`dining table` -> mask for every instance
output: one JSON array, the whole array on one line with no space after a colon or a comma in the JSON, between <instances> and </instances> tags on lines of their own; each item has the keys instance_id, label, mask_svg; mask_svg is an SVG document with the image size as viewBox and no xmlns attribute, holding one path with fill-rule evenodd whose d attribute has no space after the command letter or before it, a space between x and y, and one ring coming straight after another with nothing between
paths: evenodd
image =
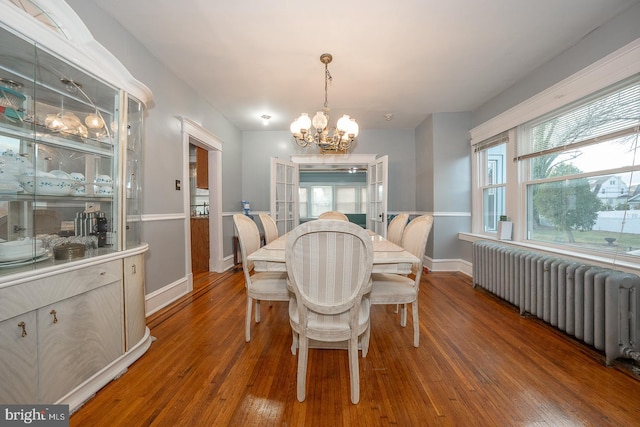
<instances>
[{"instance_id":1,"label":"dining table","mask_svg":"<svg viewBox=\"0 0 640 427\"><path fill-rule=\"evenodd\" d=\"M367 231L372 241L373 253L373 262L372 273L384 273L407 274L411 273L411 268L412 264L420 262L420 259L400 246L391 242L382 236L375 233L368 229ZM286 271L285 257L285 250L287 238L287 234L283 234L273 241L249 255L247 259L254 262L254 270L258 272L273 271L283 272Z\"/></svg>"}]
</instances>

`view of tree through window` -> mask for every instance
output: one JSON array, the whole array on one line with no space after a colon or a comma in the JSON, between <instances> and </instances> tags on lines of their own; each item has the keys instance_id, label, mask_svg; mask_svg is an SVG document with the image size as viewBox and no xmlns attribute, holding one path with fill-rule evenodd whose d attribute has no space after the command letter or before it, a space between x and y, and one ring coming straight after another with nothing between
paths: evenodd
<instances>
[{"instance_id":1,"label":"view of tree through window","mask_svg":"<svg viewBox=\"0 0 640 427\"><path fill-rule=\"evenodd\" d=\"M527 239L559 244L578 245L587 249L622 252L633 255L640 254L640 170L638 154L640 114L640 82L634 81L571 109L524 126L523 137L518 145L518 157L527 163L529 173L526 181L527 209Z\"/></svg>"}]
</instances>

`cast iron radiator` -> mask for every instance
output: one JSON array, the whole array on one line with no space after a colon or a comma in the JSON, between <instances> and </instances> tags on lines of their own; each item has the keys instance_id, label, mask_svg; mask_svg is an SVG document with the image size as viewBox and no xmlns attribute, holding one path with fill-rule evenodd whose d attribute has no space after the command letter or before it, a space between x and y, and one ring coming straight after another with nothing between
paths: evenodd
<instances>
[{"instance_id":1,"label":"cast iron radiator","mask_svg":"<svg viewBox=\"0 0 640 427\"><path fill-rule=\"evenodd\" d=\"M479 286L518 307L521 315L528 313L541 319L562 331L604 352L607 364L611 364L615 359L622 357L640 361L640 279L637 275L591 265L489 241L476 241L473 245L473 287Z\"/></svg>"}]
</instances>

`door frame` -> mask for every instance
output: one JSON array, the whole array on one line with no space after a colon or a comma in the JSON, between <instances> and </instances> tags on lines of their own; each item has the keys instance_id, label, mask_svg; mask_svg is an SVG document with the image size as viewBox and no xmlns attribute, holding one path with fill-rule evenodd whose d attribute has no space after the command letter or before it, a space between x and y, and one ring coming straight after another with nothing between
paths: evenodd
<instances>
[{"instance_id":1,"label":"door frame","mask_svg":"<svg viewBox=\"0 0 640 427\"><path fill-rule=\"evenodd\" d=\"M388 207L388 155L384 155L376 159L368 165L367 172L367 186L368 190L367 211L367 228L386 238L387 227Z\"/></svg>"},{"instance_id":2,"label":"door frame","mask_svg":"<svg viewBox=\"0 0 640 427\"><path fill-rule=\"evenodd\" d=\"M224 272L222 214L222 151L223 141L218 137L189 118L181 117L182 129L183 159L183 189L183 200L185 216L184 227L185 233L185 275L190 278L190 290L192 290L192 272L190 226L190 214L191 210L190 203L189 176L189 143L207 150L209 170L208 178L209 190L209 242L210 248L209 271Z\"/></svg>"},{"instance_id":3,"label":"door frame","mask_svg":"<svg viewBox=\"0 0 640 427\"><path fill-rule=\"evenodd\" d=\"M370 166L378 160L378 154L312 154L308 155L291 155L291 162L297 165L298 169L327 168L337 167L342 168L351 166L356 167L365 168L367 172L367 187L369 187L369 182ZM367 200L367 226L368 222L370 204ZM296 202L295 210L299 213L299 208ZM388 197L387 193L385 188L385 197ZM386 200L384 205L386 210Z\"/></svg>"}]
</instances>

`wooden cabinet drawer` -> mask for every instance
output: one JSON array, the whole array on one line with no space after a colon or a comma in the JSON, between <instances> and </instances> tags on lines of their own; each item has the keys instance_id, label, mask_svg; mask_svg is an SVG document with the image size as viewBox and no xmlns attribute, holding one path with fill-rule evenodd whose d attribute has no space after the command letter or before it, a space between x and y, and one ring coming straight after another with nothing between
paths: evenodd
<instances>
[{"instance_id":1,"label":"wooden cabinet drawer","mask_svg":"<svg viewBox=\"0 0 640 427\"><path fill-rule=\"evenodd\" d=\"M26 283L0 288L0 321L28 312L55 302L59 301L122 279L122 260L116 260L51 276Z\"/></svg>"}]
</instances>

